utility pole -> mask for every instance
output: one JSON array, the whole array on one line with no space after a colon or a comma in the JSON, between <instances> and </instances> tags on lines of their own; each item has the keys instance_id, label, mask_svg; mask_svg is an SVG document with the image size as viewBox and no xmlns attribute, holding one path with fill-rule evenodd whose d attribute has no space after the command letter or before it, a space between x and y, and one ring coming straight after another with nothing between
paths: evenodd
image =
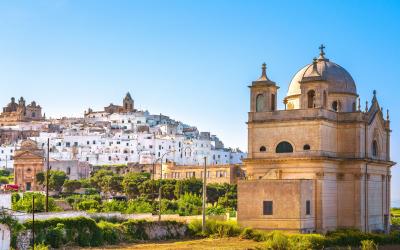
<instances>
[{"instance_id":1,"label":"utility pole","mask_svg":"<svg viewBox=\"0 0 400 250\"><path fill-rule=\"evenodd\" d=\"M48 212L48 208L49 202L48 203L49 189L49 151L50 147L49 142L50 144L50 138L48 138L47 143L47 160L46 177L46 196L45 207L45 211Z\"/></svg>"},{"instance_id":2,"label":"utility pole","mask_svg":"<svg viewBox=\"0 0 400 250\"><path fill-rule=\"evenodd\" d=\"M204 159L204 163L203 178L203 185L202 202L202 232L204 233L206 229L206 185L207 169L206 165L207 161L206 162L207 158L205 155Z\"/></svg>"},{"instance_id":3,"label":"utility pole","mask_svg":"<svg viewBox=\"0 0 400 250\"><path fill-rule=\"evenodd\" d=\"M32 197L32 240L33 238L32 250L34 250L35 244L35 219L34 215L35 211L35 197L33 192Z\"/></svg>"}]
</instances>

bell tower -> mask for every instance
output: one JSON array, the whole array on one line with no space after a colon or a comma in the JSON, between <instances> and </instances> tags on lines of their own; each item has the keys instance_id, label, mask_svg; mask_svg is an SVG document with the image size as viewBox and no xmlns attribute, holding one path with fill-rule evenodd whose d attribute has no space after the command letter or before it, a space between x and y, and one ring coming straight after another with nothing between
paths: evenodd
<instances>
[{"instance_id":1,"label":"bell tower","mask_svg":"<svg viewBox=\"0 0 400 250\"><path fill-rule=\"evenodd\" d=\"M266 65L264 62L262 65L262 72L261 76L257 80L253 81L251 86L249 86L251 94L250 98L251 102L250 107L250 112L266 112L275 111L277 108L277 91L278 87L275 82L271 81L267 76L266 71Z\"/></svg>"},{"instance_id":2,"label":"bell tower","mask_svg":"<svg viewBox=\"0 0 400 250\"><path fill-rule=\"evenodd\" d=\"M128 92L123 100L123 108L124 112L133 112L134 110L134 102L129 92Z\"/></svg>"}]
</instances>

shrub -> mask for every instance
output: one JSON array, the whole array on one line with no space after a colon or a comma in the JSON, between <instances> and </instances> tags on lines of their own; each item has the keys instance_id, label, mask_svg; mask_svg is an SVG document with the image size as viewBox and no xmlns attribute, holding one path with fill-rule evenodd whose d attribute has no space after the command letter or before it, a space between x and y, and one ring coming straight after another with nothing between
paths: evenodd
<instances>
[{"instance_id":1,"label":"shrub","mask_svg":"<svg viewBox=\"0 0 400 250\"><path fill-rule=\"evenodd\" d=\"M206 211L206 214L209 215L222 215L226 214L227 210L227 209L221 206L217 206L219 205L216 206L208 207Z\"/></svg>"},{"instance_id":2,"label":"shrub","mask_svg":"<svg viewBox=\"0 0 400 250\"><path fill-rule=\"evenodd\" d=\"M321 235L317 234L293 234L295 235L290 235L288 239L289 240L288 244L290 249L306 250L311 249L323 249L325 245L325 237Z\"/></svg>"},{"instance_id":3,"label":"shrub","mask_svg":"<svg viewBox=\"0 0 400 250\"><path fill-rule=\"evenodd\" d=\"M178 211L179 215L184 216L197 215L201 214L201 212L202 200L200 196L195 194L190 193L186 193L178 199Z\"/></svg>"},{"instance_id":4,"label":"shrub","mask_svg":"<svg viewBox=\"0 0 400 250\"><path fill-rule=\"evenodd\" d=\"M122 231L120 228L120 224L115 224L108 222L104 221L100 221L97 225L99 226L102 231L103 236L103 240L109 244L116 244L120 242L122 238Z\"/></svg>"},{"instance_id":5,"label":"shrub","mask_svg":"<svg viewBox=\"0 0 400 250\"><path fill-rule=\"evenodd\" d=\"M146 222L147 221L141 220L129 220L129 221L122 223L123 230L129 240L146 240L149 238L148 237L145 231L144 226Z\"/></svg>"},{"instance_id":6,"label":"shrub","mask_svg":"<svg viewBox=\"0 0 400 250\"><path fill-rule=\"evenodd\" d=\"M136 199L134 200L130 200L127 205L127 208L125 212L129 214L138 213L151 213L153 210L152 206L150 203L140 199Z\"/></svg>"},{"instance_id":7,"label":"shrub","mask_svg":"<svg viewBox=\"0 0 400 250\"><path fill-rule=\"evenodd\" d=\"M32 250L30 249L41 250L49 250L49 247L46 245L41 243L39 244L35 244L34 247L31 247L28 249Z\"/></svg>"},{"instance_id":8,"label":"shrub","mask_svg":"<svg viewBox=\"0 0 400 250\"><path fill-rule=\"evenodd\" d=\"M266 242L266 247L269 249L280 250L284 250L289 249L289 243L288 236L279 231L276 231L272 232L269 238Z\"/></svg>"},{"instance_id":9,"label":"shrub","mask_svg":"<svg viewBox=\"0 0 400 250\"><path fill-rule=\"evenodd\" d=\"M18 199L19 195L18 196L14 196L12 200L12 208L13 210L29 212L30 214L32 211L32 198L34 195L35 199L35 212L44 212L45 210L45 195L44 195L40 193L24 193L24 194L22 199ZM60 207L56 206L55 202L53 198L49 197L49 211L61 211Z\"/></svg>"},{"instance_id":10,"label":"shrub","mask_svg":"<svg viewBox=\"0 0 400 250\"><path fill-rule=\"evenodd\" d=\"M73 243L83 247L86 246L98 246L103 243L102 232L100 228L94 220L88 218L82 217L77 217L73 218L54 218L46 220L35 220L35 242L42 243L49 245L53 242L52 241L50 234L58 236L62 235L62 242L67 243ZM24 226L28 229L32 229L32 221L30 220L26 222L25 221ZM55 244L60 242L58 241L52 243ZM58 234L61 232L62 230L62 234Z\"/></svg>"},{"instance_id":11,"label":"shrub","mask_svg":"<svg viewBox=\"0 0 400 250\"><path fill-rule=\"evenodd\" d=\"M365 240L361 241L361 250L378 250L378 245L373 242L375 241L369 240Z\"/></svg>"},{"instance_id":12,"label":"shrub","mask_svg":"<svg viewBox=\"0 0 400 250\"><path fill-rule=\"evenodd\" d=\"M54 248L59 248L63 243L64 228L64 224L60 223L59 223L53 228L54 227L49 228L45 237L46 238L45 241L46 242Z\"/></svg>"},{"instance_id":13,"label":"shrub","mask_svg":"<svg viewBox=\"0 0 400 250\"><path fill-rule=\"evenodd\" d=\"M104 202L102 205L102 212L119 212L124 213L127 209L127 202L125 201L121 201L111 200L113 201Z\"/></svg>"},{"instance_id":14,"label":"shrub","mask_svg":"<svg viewBox=\"0 0 400 250\"><path fill-rule=\"evenodd\" d=\"M190 222L188 226L188 227L190 234L200 236L224 237L232 237L240 235L242 231L240 227L238 226L236 222L230 221L225 221L207 220L206 223L206 227L205 232L202 232L202 224L201 220L195 220L191 222Z\"/></svg>"},{"instance_id":15,"label":"shrub","mask_svg":"<svg viewBox=\"0 0 400 250\"><path fill-rule=\"evenodd\" d=\"M76 207L78 210L89 211L99 211L100 207L100 205L98 201L94 200L84 200L80 202L76 205Z\"/></svg>"}]
</instances>

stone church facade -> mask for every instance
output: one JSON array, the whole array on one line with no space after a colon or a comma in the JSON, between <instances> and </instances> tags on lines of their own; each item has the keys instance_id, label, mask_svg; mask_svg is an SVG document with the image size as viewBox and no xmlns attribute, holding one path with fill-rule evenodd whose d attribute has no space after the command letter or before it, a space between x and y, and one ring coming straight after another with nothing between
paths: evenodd
<instances>
[{"instance_id":1,"label":"stone church facade","mask_svg":"<svg viewBox=\"0 0 400 250\"><path fill-rule=\"evenodd\" d=\"M279 87L267 77L265 64L263 65L261 77L250 85L250 111L248 115L248 158L243 161L247 172L247 179L238 182L238 221L241 225L264 229L277 229L307 233L312 232L324 232L341 228L357 228L364 231L388 231L390 218L390 196L391 168L395 163L390 160L390 124L388 111L385 117L374 92L371 104L362 109L353 78L345 69L325 58L324 46L320 46L320 55L298 72L291 81L287 95L284 100L285 110L277 110L277 92Z\"/></svg>"},{"instance_id":2,"label":"stone church facade","mask_svg":"<svg viewBox=\"0 0 400 250\"><path fill-rule=\"evenodd\" d=\"M28 139L21 142L21 145L19 149L15 151L14 158L14 183L18 186L20 191L40 191L41 189L39 184L36 179L36 175L38 172L42 172L45 164L44 152L43 149L39 148L36 142L32 140Z\"/></svg>"}]
</instances>

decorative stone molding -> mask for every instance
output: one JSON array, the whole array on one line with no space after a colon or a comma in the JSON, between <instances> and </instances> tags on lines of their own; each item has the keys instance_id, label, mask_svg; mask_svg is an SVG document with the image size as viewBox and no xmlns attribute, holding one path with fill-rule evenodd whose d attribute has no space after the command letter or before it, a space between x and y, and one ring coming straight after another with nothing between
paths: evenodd
<instances>
[{"instance_id":1,"label":"decorative stone molding","mask_svg":"<svg viewBox=\"0 0 400 250\"><path fill-rule=\"evenodd\" d=\"M339 180L343 180L345 175L344 173L337 173L336 175L336 179Z\"/></svg>"},{"instance_id":2,"label":"decorative stone molding","mask_svg":"<svg viewBox=\"0 0 400 250\"><path fill-rule=\"evenodd\" d=\"M354 173L353 176L354 174L354 179L359 180L365 175L361 173Z\"/></svg>"},{"instance_id":3,"label":"decorative stone molding","mask_svg":"<svg viewBox=\"0 0 400 250\"><path fill-rule=\"evenodd\" d=\"M323 179L324 177L324 172L316 172L315 174L317 179Z\"/></svg>"}]
</instances>

